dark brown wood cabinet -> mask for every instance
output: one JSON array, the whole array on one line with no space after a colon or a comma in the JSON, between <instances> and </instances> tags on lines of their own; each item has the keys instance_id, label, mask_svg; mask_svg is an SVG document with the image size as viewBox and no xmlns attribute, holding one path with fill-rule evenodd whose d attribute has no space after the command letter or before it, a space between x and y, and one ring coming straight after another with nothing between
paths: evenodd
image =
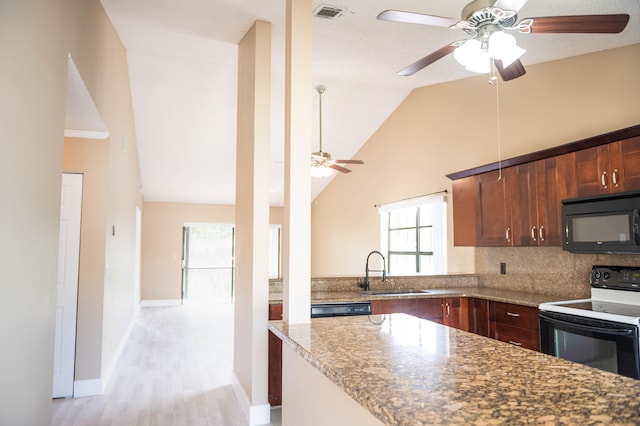
<instances>
[{"instance_id":1,"label":"dark brown wood cabinet","mask_svg":"<svg viewBox=\"0 0 640 426\"><path fill-rule=\"evenodd\" d=\"M493 171L456 180L452 183L453 191L454 246L507 246L512 245L511 236L511 224L510 207L507 203L505 177L501 171Z\"/></svg>"},{"instance_id":2,"label":"dark brown wood cabinet","mask_svg":"<svg viewBox=\"0 0 640 426\"><path fill-rule=\"evenodd\" d=\"M606 134L468 170L447 175L452 181L454 246L529 246L534 245L557 246L562 245L561 201L565 199L611 193L640 190L640 125Z\"/></svg>"},{"instance_id":3,"label":"dark brown wood cabinet","mask_svg":"<svg viewBox=\"0 0 640 426\"><path fill-rule=\"evenodd\" d=\"M562 155L516 166L505 169L504 173L508 176L507 181L511 184L507 190L510 210L513 246L562 246L562 234L561 200L575 197L575 179L570 169L572 158Z\"/></svg>"},{"instance_id":4,"label":"dark brown wood cabinet","mask_svg":"<svg viewBox=\"0 0 640 426\"><path fill-rule=\"evenodd\" d=\"M489 324L489 337L518 346L534 350L539 351L539 337L538 314L537 308L500 302L490 301L489 306L490 321Z\"/></svg>"},{"instance_id":5,"label":"dark brown wood cabinet","mask_svg":"<svg viewBox=\"0 0 640 426\"><path fill-rule=\"evenodd\" d=\"M634 137L620 141L575 152L575 169L577 184L577 196L579 197L638 190L640 189L640 137Z\"/></svg>"},{"instance_id":6,"label":"dark brown wood cabinet","mask_svg":"<svg viewBox=\"0 0 640 426\"><path fill-rule=\"evenodd\" d=\"M466 331L469 331L469 298L465 297L452 297L442 299L443 320L443 324L448 326Z\"/></svg>"},{"instance_id":7,"label":"dark brown wood cabinet","mask_svg":"<svg viewBox=\"0 0 640 426\"><path fill-rule=\"evenodd\" d=\"M469 331L489 338L489 302L485 299L474 298L469 300Z\"/></svg>"},{"instance_id":8,"label":"dark brown wood cabinet","mask_svg":"<svg viewBox=\"0 0 640 426\"><path fill-rule=\"evenodd\" d=\"M372 310L372 314L376 315L380 314L395 313L403 313L411 315L416 315L416 299L382 299L378 300L371 300Z\"/></svg>"},{"instance_id":9,"label":"dark brown wood cabinet","mask_svg":"<svg viewBox=\"0 0 640 426\"><path fill-rule=\"evenodd\" d=\"M269 404L273 406L278 406L282 404L282 341L269 330L268 337L268 396ZM269 304L269 320L282 320L282 304Z\"/></svg>"},{"instance_id":10,"label":"dark brown wood cabinet","mask_svg":"<svg viewBox=\"0 0 640 426\"><path fill-rule=\"evenodd\" d=\"M419 298L415 300L415 316L424 319L443 324L443 299L439 298Z\"/></svg>"}]
</instances>

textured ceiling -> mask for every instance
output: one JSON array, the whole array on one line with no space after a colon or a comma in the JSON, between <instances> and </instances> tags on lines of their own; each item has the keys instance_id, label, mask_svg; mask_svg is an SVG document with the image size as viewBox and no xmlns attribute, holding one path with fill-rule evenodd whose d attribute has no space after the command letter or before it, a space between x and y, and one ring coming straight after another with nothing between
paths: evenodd
<instances>
[{"instance_id":1,"label":"textured ceiling","mask_svg":"<svg viewBox=\"0 0 640 426\"><path fill-rule=\"evenodd\" d=\"M284 48L285 0L101 0L127 51L144 196L146 201L162 201L231 204L235 202L235 161L237 44L256 19L272 22L272 102L271 205L283 205L284 83ZM456 40L468 38L464 32L454 29L378 21L376 15L387 8L458 18L466 0L332 0L327 4L345 9L343 15L333 20L313 18L313 83L328 86L323 98L323 148L335 158L351 158L413 88L473 76L456 63L451 54L411 77L398 77L396 72L425 55ZM614 35L562 35L516 34L518 44L528 50L521 59L524 66L640 42L640 0L530 0L520 11L519 17L611 13L629 13L632 19L623 33ZM332 178L312 180L312 198L316 196ZM309 152L317 150L317 137L310 141ZM313 121L317 132L317 104ZM352 167L355 173L366 165ZM313 9L324 3L313 1Z\"/></svg>"}]
</instances>

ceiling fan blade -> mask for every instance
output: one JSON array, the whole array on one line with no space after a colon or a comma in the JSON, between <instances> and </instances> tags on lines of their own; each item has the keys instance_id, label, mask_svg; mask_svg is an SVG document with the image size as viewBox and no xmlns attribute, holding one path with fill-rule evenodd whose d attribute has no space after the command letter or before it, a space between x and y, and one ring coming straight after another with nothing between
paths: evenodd
<instances>
[{"instance_id":1,"label":"ceiling fan blade","mask_svg":"<svg viewBox=\"0 0 640 426\"><path fill-rule=\"evenodd\" d=\"M522 63L518 59L508 66L509 67L504 68L501 60L494 60L494 63L503 81L509 81L514 79L520 77L526 73L526 71Z\"/></svg>"},{"instance_id":2,"label":"ceiling fan blade","mask_svg":"<svg viewBox=\"0 0 640 426\"><path fill-rule=\"evenodd\" d=\"M517 13L522 7L526 4L527 0L496 0L493 6L501 9L507 11L512 11Z\"/></svg>"},{"instance_id":3,"label":"ceiling fan blade","mask_svg":"<svg viewBox=\"0 0 640 426\"><path fill-rule=\"evenodd\" d=\"M350 164L363 164L365 163L361 160L334 160L335 163Z\"/></svg>"},{"instance_id":4,"label":"ceiling fan blade","mask_svg":"<svg viewBox=\"0 0 640 426\"><path fill-rule=\"evenodd\" d=\"M340 166L336 164L332 164L327 167L329 167L335 170L339 171L343 173L350 173L351 171L351 170L344 167Z\"/></svg>"},{"instance_id":5,"label":"ceiling fan blade","mask_svg":"<svg viewBox=\"0 0 640 426\"><path fill-rule=\"evenodd\" d=\"M629 20L629 14L611 14L609 15L587 15L565 16L559 16L528 18L520 22L532 21L529 31L523 31L520 25L516 26L521 32L542 33L620 33L626 26Z\"/></svg>"},{"instance_id":6,"label":"ceiling fan blade","mask_svg":"<svg viewBox=\"0 0 640 426\"><path fill-rule=\"evenodd\" d=\"M451 27L456 25L460 21L459 19L449 18L432 15L428 15L410 12L407 12L395 10L385 10L378 15L376 19L381 20L397 22L410 23L446 27Z\"/></svg>"},{"instance_id":7,"label":"ceiling fan blade","mask_svg":"<svg viewBox=\"0 0 640 426\"><path fill-rule=\"evenodd\" d=\"M399 72L398 71L398 75L403 76L410 76L436 61L453 52L458 46L459 42L455 42L435 51L410 65Z\"/></svg>"}]
</instances>

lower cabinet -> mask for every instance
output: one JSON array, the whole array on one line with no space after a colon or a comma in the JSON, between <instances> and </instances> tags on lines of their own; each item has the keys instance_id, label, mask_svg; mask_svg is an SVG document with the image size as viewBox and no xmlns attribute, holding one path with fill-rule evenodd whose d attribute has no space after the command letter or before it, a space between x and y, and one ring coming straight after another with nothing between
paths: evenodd
<instances>
[{"instance_id":1,"label":"lower cabinet","mask_svg":"<svg viewBox=\"0 0 640 426\"><path fill-rule=\"evenodd\" d=\"M435 322L533 350L539 351L538 308L476 298L462 297L449 297L447 298L385 299L371 301L373 314L404 313ZM282 341L269 331L268 398L272 406L282 405ZM269 320L282 320L282 304L270 304L269 309Z\"/></svg>"},{"instance_id":2,"label":"lower cabinet","mask_svg":"<svg viewBox=\"0 0 640 426\"><path fill-rule=\"evenodd\" d=\"M474 298L469 301L469 331L482 336L489 337L489 302L485 299Z\"/></svg>"},{"instance_id":3,"label":"lower cabinet","mask_svg":"<svg viewBox=\"0 0 640 426\"><path fill-rule=\"evenodd\" d=\"M489 305L490 318L489 337L518 346L538 351L540 350L539 341L538 310L534 307L529 307L520 305L491 301L490 300Z\"/></svg>"},{"instance_id":4,"label":"lower cabinet","mask_svg":"<svg viewBox=\"0 0 640 426\"><path fill-rule=\"evenodd\" d=\"M270 405L274 406L278 406L282 404L282 341L269 330L268 345L268 400ZM282 320L282 304L269 304L269 320Z\"/></svg>"}]
</instances>

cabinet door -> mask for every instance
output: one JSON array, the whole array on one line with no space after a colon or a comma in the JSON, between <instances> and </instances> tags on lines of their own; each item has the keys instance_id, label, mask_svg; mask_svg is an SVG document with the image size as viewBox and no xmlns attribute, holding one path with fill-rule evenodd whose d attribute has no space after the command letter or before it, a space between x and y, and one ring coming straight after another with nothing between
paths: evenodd
<instances>
[{"instance_id":1,"label":"cabinet door","mask_svg":"<svg viewBox=\"0 0 640 426\"><path fill-rule=\"evenodd\" d=\"M274 406L278 406L282 404L282 341L269 330L268 347L268 400L270 405Z\"/></svg>"},{"instance_id":2,"label":"cabinet door","mask_svg":"<svg viewBox=\"0 0 640 426\"><path fill-rule=\"evenodd\" d=\"M452 298L444 298L442 306L443 308L443 321L444 325L463 330L469 331L469 298L463 297L456 297Z\"/></svg>"},{"instance_id":3,"label":"cabinet door","mask_svg":"<svg viewBox=\"0 0 640 426\"><path fill-rule=\"evenodd\" d=\"M477 199L478 213L476 216L477 246L507 246L512 245L511 240L511 231L510 214L507 215L505 192L505 185L506 175L497 171L477 175Z\"/></svg>"},{"instance_id":4,"label":"cabinet door","mask_svg":"<svg viewBox=\"0 0 640 426\"><path fill-rule=\"evenodd\" d=\"M477 212L476 204L477 184L477 176L470 176L452 182L453 210L453 222L454 246L475 246L477 242L476 222Z\"/></svg>"},{"instance_id":5,"label":"cabinet door","mask_svg":"<svg viewBox=\"0 0 640 426\"><path fill-rule=\"evenodd\" d=\"M489 338L489 302L485 299L474 298L469 300L469 331Z\"/></svg>"},{"instance_id":6,"label":"cabinet door","mask_svg":"<svg viewBox=\"0 0 640 426\"><path fill-rule=\"evenodd\" d=\"M610 192L608 183L609 177L608 167L609 165L609 151L608 144L583 150L575 152L576 189L578 197L592 196Z\"/></svg>"},{"instance_id":7,"label":"cabinet door","mask_svg":"<svg viewBox=\"0 0 640 426\"><path fill-rule=\"evenodd\" d=\"M416 299L386 299L382 300L371 300L372 310L372 314L376 315L380 314L395 313L403 313L411 315L416 315Z\"/></svg>"},{"instance_id":8,"label":"cabinet door","mask_svg":"<svg viewBox=\"0 0 640 426\"><path fill-rule=\"evenodd\" d=\"M507 190L510 210L511 226L511 238L513 246L526 246L537 245L537 239L533 238L536 234L531 231L537 226L536 173L535 163L527 163L521 165L507 168L502 172L506 177L506 183L510 184Z\"/></svg>"},{"instance_id":9,"label":"cabinet door","mask_svg":"<svg viewBox=\"0 0 640 426\"><path fill-rule=\"evenodd\" d=\"M634 137L610 145L617 145L619 153L611 162L612 172L612 187L615 192L623 191L631 191L640 190L640 137Z\"/></svg>"},{"instance_id":10,"label":"cabinet door","mask_svg":"<svg viewBox=\"0 0 640 426\"><path fill-rule=\"evenodd\" d=\"M573 157L563 156L558 156L534 162L536 179L535 192L537 219L535 227L531 234L536 234L537 245L552 246L562 246L562 231L561 200L575 197L575 183L571 180L574 176L570 170L569 161L573 160Z\"/></svg>"},{"instance_id":11,"label":"cabinet door","mask_svg":"<svg viewBox=\"0 0 640 426\"><path fill-rule=\"evenodd\" d=\"M443 298L419 298L415 300L415 316L424 319L436 322L442 324L443 322L443 307L442 309L443 302Z\"/></svg>"}]
</instances>

